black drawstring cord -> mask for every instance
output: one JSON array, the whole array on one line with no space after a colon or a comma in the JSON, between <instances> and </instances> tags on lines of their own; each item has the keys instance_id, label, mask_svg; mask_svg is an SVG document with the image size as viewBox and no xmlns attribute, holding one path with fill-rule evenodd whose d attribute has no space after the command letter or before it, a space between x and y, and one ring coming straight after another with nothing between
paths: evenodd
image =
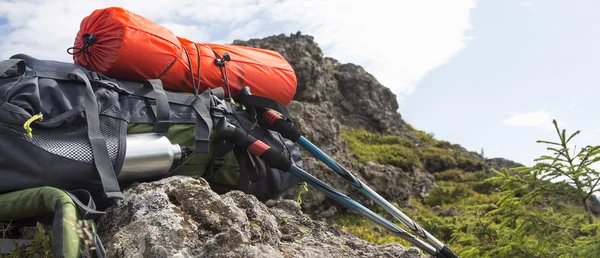
<instances>
[{"instance_id":1,"label":"black drawstring cord","mask_svg":"<svg viewBox=\"0 0 600 258\"><path fill-rule=\"evenodd\" d=\"M89 50L89 47L96 43L97 39L97 35L95 34L90 34L86 33L83 37L83 45L81 48L75 47L71 47L66 50L68 54L77 56L77 59L81 64L80 59L82 54L83 54L87 68L91 70L90 67L91 65L88 59L88 56L92 54Z\"/></svg>"},{"instance_id":2,"label":"black drawstring cord","mask_svg":"<svg viewBox=\"0 0 600 258\"><path fill-rule=\"evenodd\" d=\"M231 59L228 53L226 51L223 55L223 58L219 58L221 57L215 52L215 53L217 57L214 62L219 68L221 72L222 77L223 77L226 88L227 89L228 97L232 99L233 97L231 96L230 87L228 81L226 65L226 62L231 61Z\"/></svg>"}]
</instances>

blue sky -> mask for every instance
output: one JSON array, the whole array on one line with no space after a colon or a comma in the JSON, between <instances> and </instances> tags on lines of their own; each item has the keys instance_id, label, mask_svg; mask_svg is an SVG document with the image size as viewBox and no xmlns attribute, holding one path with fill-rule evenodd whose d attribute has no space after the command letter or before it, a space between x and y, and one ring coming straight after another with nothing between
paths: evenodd
<instances>
[{"instance_id":1,"label":"blue sky","mask_svg":"<svg viewBox=\"0 0 600 258\"><path fill-rule=\"evenodd\" d=\"M545 151L545 146L534 142L539 139L557 140L555 131L547 129L553 119L563 122L567 131L582 130L578 144L600 144L600 125L598 101L600 97L600 48L600 17L597 12L600 8L600 1L479 1L477 7L471 11L471 24L473 28L465 33L471 38L466 47L448 62L427 74L418 84L413 94L405 98L399 109L404 118L418 128L435 134L436 138L450 140L474 150L484 149L486 156L500 156L528 164Z\"/></svg>"},{"instance_id":2,"label":"blue sky","mask_svg":"<svg viewBox=\"0 0 600 258\"><path fill-rule=\"evenodd\" d=\"M505 157L528 165L545 150L543 146L534 142L539 139L555 139L551 121L555 118L570 131L582 129L577 144L600 144L600 120L596 119L596 103L600 95L598 70L600 31L599 1L459 0L448 1L442 0L349 1L345 0L160 0L148 4L142 0L88 0L24 0L14 1L0 0L0 56L5 59L16 53L26 53L39 58L72 61L66 50L73 42L82 19L94 10L111 6L121 6L169 28L177 35L201 42L227 43L237 39L257 38L300 31L314 36L326 56L361 65L384 85L397 94L403 119L417 128L434 134L436 138L460 144L473 151L484 149L486 157Z\"/></svg>"}]
</instances>

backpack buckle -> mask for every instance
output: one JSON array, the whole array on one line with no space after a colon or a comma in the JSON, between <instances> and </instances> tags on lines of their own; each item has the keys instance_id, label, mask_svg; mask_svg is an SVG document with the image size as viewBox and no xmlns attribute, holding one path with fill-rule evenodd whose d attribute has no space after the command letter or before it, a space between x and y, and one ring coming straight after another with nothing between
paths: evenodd
<instances>
[{"instance_id":1,"label":"backpack buckle","mask_svg":"<svg viewBox=\"0 0 600 258\"><path fill-rule=\"evenodd\" d=\"M102 78L104 77L95 72L89 72L88 77L92 83L95 83L99 85L109 89L114 90L120 93L132 93L119 86L119 84L110 80Z\"/></svg>"},{"instance_id":2,"label":"backpack buckle","mask_svg":"<svg viewBox=\"0 0 600 258\"><path fill-rule=\"evenodd\" d=\"M225 163L225 158L223 157L217 157L213 158L212 166L215 171L219 170Z\"/></svg>"},{"instance_id":3,"label":"backpack buckle","mask_svg":"<svg viewBox=\"0 0 600 258\"><path fill-rule=\"evenodd\" d=\"M209 163L203 176L206 180L210 181L214 180L215 175L216 177L216 173L225 163L225 159L222 155L221 157L212 157L212 158Z\"/></svg>"},{"instance_id":4,"label":"backpack buckle","mask_svg":"<svg viewBox=\"0 0 600 258\"><path fill-rule=\"evenodd\" d=\"M96 72L90 71L88 73L88 78L92 81L102 81L100 77Z\"/></svg>"}]
</instances>

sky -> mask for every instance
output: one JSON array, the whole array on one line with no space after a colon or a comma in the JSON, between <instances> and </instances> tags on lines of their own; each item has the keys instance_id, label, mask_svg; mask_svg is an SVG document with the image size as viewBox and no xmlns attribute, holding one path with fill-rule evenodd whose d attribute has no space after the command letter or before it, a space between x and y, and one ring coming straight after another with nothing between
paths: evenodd
<instances>
[{"instance_id":1,"label":"sky","mask_svg":"<svg viewBox=\"0 0 600 258\"><path fill-rule=\"evenodd\" d=\"M397 95L400 113L405 121L417 128L434 134L436 139L452 141L478 153L482 148L486 157L504 157L530 166L536 157L548 153L536 140L556 140L551 119L555 119L570 132L582 130L581 135L576 138L578 147L584 144L600 144L600 120L595 118L597 100L600 96L598 65L600 58L600 16L596 15L600 1L510 0L496 1L454 0L387 1L301 0L189 0L149 1L47 0L0 0L0 57L4 59L18 53L25 53L38 58L72 62L66 49L72 45L82 19L95 10L112 6L120 6L167 27L177 35L199 42L229 43L236 39L262 38L273 35L301 32L313 36L325 54L342 62L361 65Z\"/></svg>"}]
</instances>

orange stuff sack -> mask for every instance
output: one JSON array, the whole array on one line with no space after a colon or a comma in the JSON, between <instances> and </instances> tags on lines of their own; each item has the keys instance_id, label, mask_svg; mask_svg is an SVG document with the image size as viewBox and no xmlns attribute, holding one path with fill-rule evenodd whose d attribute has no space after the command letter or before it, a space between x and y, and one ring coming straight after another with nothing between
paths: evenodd
<instances>
[{"instance_id":1,"label":"orange stuff sack","mask_svg":"<svg viewBox=\"0 0 600 258\"><path fill-rule=\"evenodd\" d=\"M208 88L222 87L227 94L226 77L232 97L236 95L242 87L249 86L253 95L265 97L275 100L287 106L295 95L297 83L293 68L279 53L270 50L224 44L201 43L175 36L169 29L118 6L96 10L83 19L75 40L72 54L75 63L106 76L122 80L140 81L160 78L165 89L173 91L193 92L196 87L201 92ZM231 60L226 62L224 66L218 66L219 60L224 59L226 52Z\"/></svg>"}]
</instances>

